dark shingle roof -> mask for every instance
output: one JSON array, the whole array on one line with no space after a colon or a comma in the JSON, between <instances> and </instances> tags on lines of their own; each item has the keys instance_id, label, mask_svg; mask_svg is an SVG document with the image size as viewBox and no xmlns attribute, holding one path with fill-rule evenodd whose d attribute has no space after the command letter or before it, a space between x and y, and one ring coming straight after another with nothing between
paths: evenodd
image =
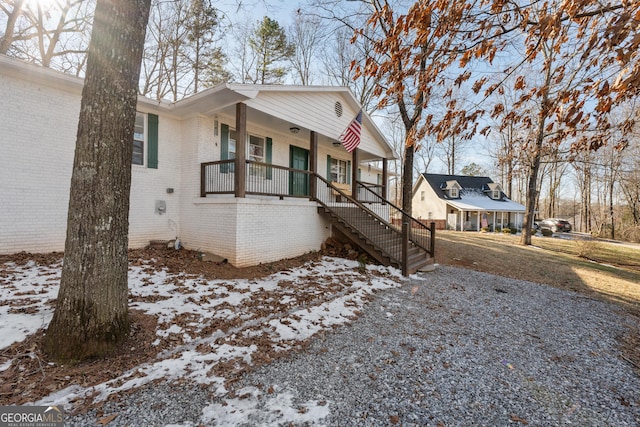
<instances>
[{"instance_id":1,"label":"dark shingle roof","mask_svg":"<svg viewBox=\"0 0 640 427\"><path fill-rule=\"evenodd\" d=\"M461 187L465 190L485 191L489 189L488 185L494 182L488 177L456 175L433 174L423 173L422 175L427 182L441 199L448 199L446 193L443 189L448 181L456 180ZM502 194L502 198L506 195Z\"/></svg>"}]
</instances>

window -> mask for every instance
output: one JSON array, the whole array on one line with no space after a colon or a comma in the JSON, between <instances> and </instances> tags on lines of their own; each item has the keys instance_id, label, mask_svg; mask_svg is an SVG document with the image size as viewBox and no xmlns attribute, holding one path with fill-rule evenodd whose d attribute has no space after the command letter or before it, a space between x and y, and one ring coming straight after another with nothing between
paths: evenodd
<instances>
[{"instance_id":1,"label":"window","mask_svg":"<svg viewBox=\"0 0 640 427\"><path fill-rule=\"evenodd\" d=\"M331 164L330 171L331 173L330 180L334 182L343 183L343 184L347 183L347 176L348 172L347 161L338 159L331 158Z\"/></svg>"},{"instance_id":2,"label":"window","mask_svg":"<svg viewBox=\"0 0 640 427\"><path fill-rule=\"evenodd\" d=\"M458 190L457 188L451 188L450 191L450 197L453 198L457 198L459 197Z\"/></svg>"},{"instance_id":3,"label":"window","mask_svg":"<svg viewBox=\"0 0 640 427\"><path fill-rule=\"evenodd\" d=\"M425 191L421 191L420 194L420 200L423 201L425 200Z\"/></svg>"},{"instance_id":4,"label":"window","mask_svg":"<svg viewBox=\"0 0 640 427\"><path fill-rule=\"evenodd\" d=\"M498 199L500 198L500 191L498 190L493 190L492 193L492 198L497 200Z\"/></svg>"},{"instance_id":5,"label":"window","mask_svg":"<svg viewBox=\"0 0 640 427\"><path fill-rule=\"evenodd\" d=\"M145 143L145 115L141 113L136 113L134 132L133 143L132 164L137 165L144 165Z\"/></svg>"},{"instance_id":6,"label":"window","mask_svg":"<svg viewBox=\"0 0 640 427\"><path fill-rule=\"evenodd\" d=\"M249 139L249 147L248 158L250 161L264 163L265 161L265 142L264 138L258 137L250 134ZM250 175L256 176L260 176L264 177L266 170L264 166L260 165L251 164L249 169Z\"/></svg>"},{"instance_id":7,"label":"window","mask_svg":"<svg viewBox=\"0 0 640 427\"><path fill-rule=\"evenodd\" d=\"M236 149L236 131L232 129L229 129L228 146L228 155L227 159L235 159Z\"/></svg>"},{"instance_id":8,"label":"window","mask_svg":"<svg viewBox=\"0 0 640 427\"><path fill-rule=\"evenodd\" d=\"M265 146L265 142L264 138L259 137L251 135L249 137L249 160L259 162L264 162L265 158L264 156L265 152L264 148Z\"/></svg>"}]
</instances>

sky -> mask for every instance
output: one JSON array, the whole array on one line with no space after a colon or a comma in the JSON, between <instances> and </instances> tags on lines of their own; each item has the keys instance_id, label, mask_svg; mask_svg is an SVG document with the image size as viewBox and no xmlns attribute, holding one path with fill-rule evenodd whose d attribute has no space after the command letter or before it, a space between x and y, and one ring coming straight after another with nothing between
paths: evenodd
<instances>
[{"instance_id":1,"label":"sky","mask_svg":"<svg viewBox=\"0 0 640 427\"><path fill-rule=\"evenodd\" d=\"M49 406L63 405L67 413L89 402L102 402L113 396L145 385L155 380L171 380L179 378L211 387L216 400L203 408L200 420L187 420L175 425L185 427L216 424L231 425L248 421L251 414L266 406L268 413L260 415L269 417L276 425L320 421L331 412L331 402L304 402L307 412L299 413L300 402L293 402L293 396L284 390L276 390L272 393L253 387L243 389L237 398L226 397L225 378L211 374L218 364L232 362L245 363L251 367L258 348L251 340L267 341L275 352L286 351L317 333L350 323L363 308L370 293L399 286L406 280L397 269L368 265L364 274L358 262L339 258L324 257L319 261L312 261L299 268L283 271L258 280L208 280L195 275L169 273L166 269L156 269L152 260L129 266L130 307L158 317L157 338L153 345L157 346L158 354L153 362L143 363L109 381L84 387L72 384L32 404ZM51 301L57 297L61 270L61 260L54 265L39 265L30 260L25 266L8 263L0 264L0 317L0 351L47 326L53 315ZM12 360L0 360L0 372L9 369ZM224 332L211 326L226 323L234 325ZM244 345L233 344L242 341Z\"/></svg>"}]
</instances>

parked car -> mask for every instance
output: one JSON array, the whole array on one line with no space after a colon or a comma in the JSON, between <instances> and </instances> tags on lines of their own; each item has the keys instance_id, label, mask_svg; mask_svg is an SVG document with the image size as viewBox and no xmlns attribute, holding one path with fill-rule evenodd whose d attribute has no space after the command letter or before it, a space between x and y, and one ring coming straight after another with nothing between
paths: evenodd
<instances>
[{"instance_id":1,"label":"parked car","mask_svg":"<svg viewBox=\"0 0 640 427\"><path fill-rule=\"evenodd\" d=\"M572 229L571 225L568 220L553 218L549 218L540 222L540 227L550 229L554 232L570 232Z\"/></svg>"}]
</instances>

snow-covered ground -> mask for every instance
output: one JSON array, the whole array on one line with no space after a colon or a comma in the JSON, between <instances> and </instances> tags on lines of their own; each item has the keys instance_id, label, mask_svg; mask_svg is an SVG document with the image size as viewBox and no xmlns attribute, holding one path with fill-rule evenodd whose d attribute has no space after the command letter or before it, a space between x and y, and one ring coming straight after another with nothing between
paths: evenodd
<instances>
[{"instance_id":1,"label":"snow-covered ground","mask_svg":"<svg viewBox=\"0 0 640 427\"><path fill-rule=\"evenodd\" d=\"M280 272L262 279L246 280L207 280L202 277L156 269L151 261L129 268L130 307L158 317L157 341L158 355L153 362L142 364L112 380L88 387L74 385L58 391L32 404L41 405L62 405L70 411L77 402L89 401L100 402L115 394L139 387L159 379L183 379L215 388L217 396L226 396L225 378L219 375L219 365L238 369L253 364L255 357L263 357L262 353L286 351L319 332L350 322L366 304L367 297L375 291L399 286L403 279L398 270L382 267L368 266L363 271L357 261L326 257L317 262L310 262L299 268ZM52 265L40 265L30 262L23 266L10 263L0 265L0 350L24 339L49 323L53 314L52 300L57 297L62 262ZM264 390L247 389L241 399L227 399L225 408L214 405L203 410L201 422L207 425L214 417L219 424L232 424L254 410L256 399L263 398ZM277 407L282 417L278 420L296 423L322 420L329 410L325 402L308 402L305 412L291 406L290 396L269 392L269 404ZM11 363L10 359L0 364L0 371L8 369Z\"/></svg>"}]
</instances>

